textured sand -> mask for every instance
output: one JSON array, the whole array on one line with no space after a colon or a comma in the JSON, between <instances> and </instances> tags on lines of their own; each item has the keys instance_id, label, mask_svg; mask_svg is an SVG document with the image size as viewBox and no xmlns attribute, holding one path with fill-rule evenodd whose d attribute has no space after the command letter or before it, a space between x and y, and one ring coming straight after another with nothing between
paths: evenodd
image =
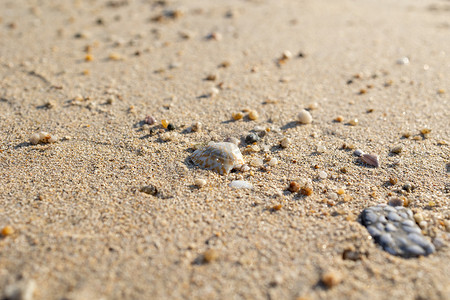
<instances>
[{"instance_id":1,"label":"textured sand","mask_svg":"<svg viewBox=\"0 0 450 300\"><path fill-rule=\"evenodd\" d=\"M0 239L0 292L4 295L13 286L35 282L34 299L297 299L446 299L450 298L449 174L450 92L450 1L290 1L286 0L222 1L209 0L176 1L128 0L66 1L1 0L0 11L0 229L9 224L16 232ZM417 259L401 259L388 254L375 244L357 218L363 208L385 202L392 196L405 196L414 212L421 213L429 224L423 233L444 244L434 255ZM272 128L258 145L268 145L269 151L243 155L245 159L274 157L280 160L278 166L222 176L193 166L187 159L196 145L231 137L243 139L256 125ZM175 123L178 129L168 134L142 127L146 114ZM380 156L381 168L373 168L359 162L351 150L341 148L346 144ZM286 191L292 180L302 181L312 179L313 195L306 197ZM44 130L59 137L56 144L30 145L29 135ZM312 125L299 125L294 122L299 110L317 102ZM259 120L231 121L231 114L246 108L258 110ZM234 190L227 186L234 179L244 179L255 185L255 190ZM332 271L343 281L328 289L320 281L324 273ZM154 184L160 192L156 197L138 191L142 186ZM344 249L352 249L362 257L355 261L343 259ZM336 200L330 200L330 193L341 187L347 192ZM199 121L204 125L202 132L189 132L190 124ZM204 178L208 184L199 190L193 186L195 178ZM286 150L278 146L283 136L294 141ZM388 150L401 143L404 149L400 155L391 155ZM411 193L402 192L402 185L408 182L416 187ZM397 60L406 56L411 63L399 66ZM286 49L294 56L278 62ZM317 174L324 169L329 177L320 181ZM356 127L345 124L356 117L360 121ZM426 138L419 134L421 129L432 129ZM213 97L207 96L215 86L220 92ZM326 147L325 153L316 153L318 144ZM342 123L332 122L339 114L345 119ZM389 178L398 178L396 185L389 184ZM214 73L216 81L204 79ZM281 203L280 211L270 209Z\"/></svg>"}]
</instances>

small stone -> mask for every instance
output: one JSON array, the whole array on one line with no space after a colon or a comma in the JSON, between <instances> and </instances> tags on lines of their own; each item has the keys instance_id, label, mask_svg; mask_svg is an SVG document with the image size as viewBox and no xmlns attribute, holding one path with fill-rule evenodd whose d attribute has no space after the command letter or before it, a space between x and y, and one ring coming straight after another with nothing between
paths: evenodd
<instances>
[{"instance_id":1,"label":"small stone","mask_svg":"<svg viewBox=\"0 0 450 300\"><path fill-rule=\"evenodd\" d=\"M255 157L250 160L249 164L254 167L259 167L263 166L263 160L259 158Z\"/></svg>"},{"instance_id":2,"label":"small stone","mask_svg":"<svg viewBox=\"0 0 450 300\"><path fill-rule=\"evenodd\" d=\"M211 98L213 98L218 95L220 91L219 90L219 89L215 87L211 87L209 92L208 95Z\"/></svg>"},{"instance_id":3,"label":"small stone","mask_svg":"<svg viewBox=\"0 0 450 300\"><path fill-rule=\"evenodd\" d=\"M14 230L12 226L8 225L4 227L3 228L1 231L1 235L6 237L7 236L12 235L14 232Z\"/></svg>"},{"instance_id":4,"label":"small stone","mask_svg":"<svg viewBox=\"0 0 450 300\"><path fill-rule=\"evenodd\" d=\"M326 152L326 147L324 145L320 144L318 144L316 148L316 152L318 153L322 153Z\"/></svg>"},{"instance_id":5,"label":"small stone","mask_svg":"<svg viewBox=\"0 0 450 300\"><path fill-rule=\"evenodd\" d=\"M327 198L330 200L334 201L338 199L338 197L337 193L332 192L328 194Z\"/></svg>"},{"instance_id":6,"label":"small stone","mask_svg":"<svg viewBox=\"0 0 450 300\"><path fill-rule=\"evenodd\" d=\"M34 295L36 287L36 283L34 280L24 281L22 280L18 282L4 287L3 294L1 299L16 300L32 300L34 297Z\"/></svg>"},{"instance_id":7,"label":"small stone","mask_svg":"<svg viewBox=\"0 0 450 300\"><path fill-rule=\"evenodd\" d=\"M352 119L347 123L352 126L357 126L359 124L359 120L356 118Z\"/></svg>"},{"instance_id":8,"label":"small stone","mask_svg":"<svg viewBox=\"0 0 450 300\"><path fill-rule=\"evenodd\" d=\"M253 189L253 185L247 181L241 180L234 180L228 185L232 188L239 189Z\"/></svg>"},{"instance_id":9,"label":"small stone","mask_svg":"<svg viewBox=\"0 0 450 300\"><path fill-rule=\"evenodd\" d=\"M405 57L402 57L397 60L397 64L402 65L406 65L410 63L410 61L408 57L404 56Z\"/></svg>"},{"instance_id":10,"label":"small stone","mask_svg":"<svg viewBox=\"0 0 450 300\"><path fill-rule=\"evenodd\" d=\"M339 195L341 195L345 194L345 190L342 188L338 188L340 189L337 189L336 193Z\"/></svg>"},{"instance_id":11,"label":"small stone","mask_svg":"<svg viewBox=\"0 0 450 300\"><path fill-rule=\"evenodd\" d=\"M35 133L31 135L30 139L30 143L33 145L37 145L40 141L41 140L40 135L39 133Z\"/></svg>"},{"instance_id":12,"label":"small stone","mask_svg":"<svg viewBox=\"0 0 450 300\"><path fill-rule=\"evenodd\" d=\"M292 141L290 138L284 137L286 138L281 139L280 144L282 148L286 148L290 146L289 145L293 142Z\"/></svg>"},{"instance_id":13,"label":"small stone","mask_svg":"<svg viewBox=\"0 0 450 300\"><path fill-rule=\"evenodd\" d=\"M176 127L175 126L173 123L169 123L167 127L167 130L171 131L175 130Z\"/></svg>"},{"instance_id":14,"label":"small stone","mask_svg":"<svg viewBox=\"0 0 450 300\"><path fill-rule=\"evenodd\" d=\"M169 123L166 119L162 119L161 122L161 126L162 124L163 128L167 129L167 128L169 124Z\"/></svg>"},{"instance_id":15,"label":"small stone","mask_svg":"<svg viewBox=\"0 0 450 300\"><path fill-rule=\"evenodd\" d=\"M396 177L390 177L389 180L390 184L394 185L397 184L398 180Z\"/></svg>"},{"instance_id":16,"label":"small stone","mask_svg":"<svg viewBox=\"0 0 450 300\"><path fill-rule=\"evenodd\" d=\"M427 128L423 128L425 129L421 129L420 132L422 135L426 135L430 133L431 133L431 129Z\"/></svg>"},{"instance_id":17,"label":"small stone","mask_svg":"<svg viewBox=\"0 0 450 300\"><path fill-rule=\"evenodd\" d=\"M205 263L210 263L216 261L219 257L219 252L217 250L211 249L207 249L203 254L203 259Z\"/></svg>"},{"instance_id":18,"label":"small stone","mask_svg":"<svg viewBox=\"0 0 450 300\"><path fill-rule=\"evenodd\" d=\"M303 109L299 112L299 113L297 117L297 121L302 124L310 124L312 121L313 120L311 115L307 110Z\"/></svg>"},{"instance_id":19,"label":"small stone","mask_svg":"<svg viewBox=\"0 0 450 300\"><path fill-rule=\"evenodd\" d=\"M109 59L114 61L123 60L124 58L123 56L118 53L110 53L108 57Z\"/></svg>"},{"instance_id":20,"label":"small stone","mask_svg":"<svg viewBox=\"0 0 450 300\"><path fill-rule=\"evenodd\" d=\"M225 139L224 142L227 142L232 143L238 146L240 144L240 140L234 137L229 137Z\"/></svg>"},{"instance_id":21,"label":"small stone","mask_svg":"<svg viewBox=\"0 0 450 300\"><path fill-rule=\"evenodd\" d=\"M409 193L413 191L415 187L410 183L405 183L402 188L404 188L402 189Z\"/></svg>"},{"instance_id":22,"label":"small stone","mask_svg":"<svg viewBox=\"0 0 450 300\"><path fill-rule=\"evenodd\" d=\"M238 112L234 113L232 115L233 120L238 120L242 119L244 115L242 114L244 113Z\"/></svg>"},{"instance_id":23,"label":"small stone","mask_svg":"<svg viewBox=\"0 0 450 300\"><path fill-rule=\"evenodd\" d=\"M217 75L215 74L210 74L204 79L210 81L215 81L217 77Z\"/></svg>"},{"instance_id":24,"label":"small stone","mask_svg":"<svg viewBox=\"0 0 450 300\"><path fill-rule=\"evenodd\" d=\"M282 55L282 59L290 59L292 57L292 53L288 50L287 50L283 52Z\"/></svg>"},{"instance_id":25,"label":"small stone","mask_svg":"<svg viewBox=\"0 0 450 300\"><path fill-rule=\"evenodd\" d=\"M251 112L250 110L248 116L250 120L257 120L259 117L258 111L257 113L255 110L251 110Z\"/></svg>"},{"instance_id":26,"label":"small stone","mask_svg":"<svg viewBox=\"0 0 450 300\"><path fill-rule=\"evenodd\" d=\"M158 192L157 188L153 185L149 185L141 187L140 192L141 192L151 195L155 196Z\"/></svg>"},{"instance_id":27,"label":"small stone","mask_svg":"<svg viewBox=\"0 0 450 300\"><path fill-rule=\"evenodd\" d=\"M300 194L307 196L309 196L313 194L313 189L310 187L302 187L300 191Z\"/></svg>"},{"instance_id":28,"label":"small stone","mask_svg":"<svg viewBox=\"0 0 450 300\"><path fill-rule=\"evenodd\" d=\"M342 116L337 116L334 120L335 122L339 122L339 123L344 121L344 117Z\"/></svg>"},{"instance_id":29,"label":"small stone","mask_svg":"<svg viewBox=\"0 0 450 300\"><path fill-rule=\"evenodd\" d=\"M403 200L402 199L397 197L392 197L394 198L389 199L388 204L391 206L403 206L404 204Z\"/></svg>"},{"instance_id":30,"label":"small stone","mask_svg":"<svg viewBox=\"0 0 450 300\"><path fill-rule=\"evenodd\" d=\"M201 188L207 184L206 180L201 178L198 178L194 180L194 184L196 187Z\"/></svg>"},{"instance_id":31,"label":"small stone","mask_svg":"<svg viewBox=\"0 0 450 300\"><path fill-rule=\"evenodd\" d=\"M424 217L423 216L421 213L418 213L414 214L414 219L416 223L420 223L420 222L424 221Z\"/></svg>"},{"instance_id":32,"label":"small stone","mask_svg":"<svg viewBox=\"0 0 450 300\"><path fill-rule=\"evenodd\" d=\"M321 278L321 282L328 288L332 288L342 282L343 279L341 274L339 272L335 271L329 271L325 273L324 273Z\"/></svg>"},{"instance_id":33,"label":"small stone","mask_svg":"<svg viewBox=\"0 0 450 300\"><path fill-rule=\"evenodd\" d=\"M151 125L155 124L156 120L153 116L149 115L147 115L144 120L144 123L150 125Z\"/></svg>"},{"instance_id":34,"label":"small stone","mask_svg":"<svg viewBox=\"0 0 450 300\"><path fill-rule=\"evenodd\" d=\"M272 167L276 166L278 163L278 159L276 158L272 158L268 161L268 165Z\"/></svg>"},{"instance_id":35,"label":"small stone","mask_svg":"<svg viewBox=\"0 0 450 300\"><path fill-rule=\"evenodd\" d=\"M200 122L196 122L192 124L191 127L192 131L194 132L198 132L202 130L202 123Z\"/></svg>"},{"instance_id":36,"label":"small stone","mask_svg":"<svg viewBox=\"0 0 450 300\"><path fill-rule=\"evenodd\" d=\"M273 206L272 206L270 210L273 211L277 211L281 210L282 206L283 208L282 204L278 204Z\"/></svg>"},{"instance_id":37,"label":"small stone","mask_svg":"<svg viewBox=\"0 0 450 300\"><path fill-rule=\"evenodd\" d=\"M289 185L288 190L291 192L295 193L299 191L300 189L300 184L294 181L292 181Z\"/></svg>"},{"instance_id":38,"label":"small stone","mask_svg":"<svg viewBox=\"0 0 450 300\"><path fill-rule=\"evenodd\" d=\"M316 102L312 102L314 103L310 103L308 106L308 109L311 110L315 110L319 108L319 104Z\"/></svg>"},{"instance_id":39,"label":"small stone","mask_svg":"<svg viewBox=\"0 0 450 300\"><path fill-rule=\"evenodd\" d=\"M324 179L325 179L329 176L328 175L325 171L320 171L318 174L319 178Z\"/></svg>"},{"instance_id":40,"label":"small stone","mask_svg":"<svg viewBox=\"0 0 450 300\"><path fill-rule=\"evenodd\" d=\"M252 144L257 142L261 139L260 138L257 134L253 133L251 133L246 136L245 141L248 144Z\"/></svg>"},{"instance_id":41,"label":"small stone","mask_svg":"<svg viewBox=\"0 0 450 300\"><path fill-rule=\"evenodd\" d=\"M400 154L403 150L403 145L398 145L396 146L391 149L391 153L398 154Z\"/></svg>"},{"instance_id":42,"label":"small stone","mask_svg":"<svg viewBox=\"0 0 450 300\"><path fill-rule=\"evenodd\" d=\"M356 156L360 157L365 153L360 149L356 149L353 154Z\"/></svg>"}]
</instances>

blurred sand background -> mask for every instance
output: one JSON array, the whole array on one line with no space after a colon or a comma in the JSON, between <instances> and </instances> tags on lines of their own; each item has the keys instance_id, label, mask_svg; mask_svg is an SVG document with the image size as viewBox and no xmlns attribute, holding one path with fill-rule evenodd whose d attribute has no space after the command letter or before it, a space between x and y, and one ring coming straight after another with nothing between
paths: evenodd
<instances>
[{"instance_id":1,"label":"blurred sand background","mask_svg":"<svg viewBox=\"0 0 450 300\"><path fill-rule=\"evenodd\" d=\"M449 173L450 91L450 1L383 1L193 0L95 0L89 1L1 0L0 9L0 229L9 226L14 230L0 238L0 293L4 298L14 291L29 291L32 299L387 299L450 299ZM395 258L376 245L357 217L365 207L387 202L393 196L400 197L428 223L422 232L441 246L435 254L417 259ZM197 145L232 137L242 139L257 126L271 129L258 144L262 151L244 154L244 160L278 158L278 165L223 176L194 166L187 159ZM357 148L380 156L381 167L375 169L358 161L352 151ZM299 182L312 181L313 195L304 196L286 190L292 180ZM42 130L58 137L58 143L30 145L29 136ZM247 109L258 111L259 119L232 121L232 114ZM300 126L294 121L301 108L309 108L314 123ZM256 187L252 190L234 190L227 185L234 179L246 180ZM144 186L154 185L160 192L154 196L139 191ZM159 124L165 118L177 128L167 133ZM331 288L323 284L324 273L337 280ZM157 119L157 125L143 125L147 114ZM293 141L287 149L278 146L284 136ZM194 187L194 180L202 177L207 183L203 188ZM200 132L189 131L193 122L204 124ZM402 144L403 152L394 156L389 149ZM320 171L327 172L327 179L317 178ZM341 188L346 191L336 199L334 193ZM406 183L415 188L407 192L402 188ZM398 64L399 59L407 57L409 64ZM359 121L355 127L347 123L355 119ZM340 115L344 122L334 121Z\"/></svg>"}]
</instances>

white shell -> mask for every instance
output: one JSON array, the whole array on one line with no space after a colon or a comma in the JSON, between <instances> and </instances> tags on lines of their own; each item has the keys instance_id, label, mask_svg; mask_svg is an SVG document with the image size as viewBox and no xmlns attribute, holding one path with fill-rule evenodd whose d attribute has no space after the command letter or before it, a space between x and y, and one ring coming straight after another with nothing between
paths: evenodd
<instances>
[{"instance_id":1,"label":"white shell","mask_svg":"<svg viewBox=\"0 0 450 300\"><path fill-rule=\"evenodd\" d=\"M202 168L208 169L217 172L222 175L227 174L234 168L238 169L245 164L244 160L241 153L239 149L235 144L227 142L221 142L217 143L211 142L207 146L201 149L196 150L191 157L191 159L194 163Z\"/></svg>"}]
</instances>

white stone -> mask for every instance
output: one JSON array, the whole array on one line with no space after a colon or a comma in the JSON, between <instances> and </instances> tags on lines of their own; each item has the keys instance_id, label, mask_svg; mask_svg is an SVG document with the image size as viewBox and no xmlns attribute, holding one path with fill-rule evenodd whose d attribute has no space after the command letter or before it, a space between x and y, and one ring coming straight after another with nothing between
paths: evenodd
<instances>
[{"instance_id":1,"label":"white stone","mask_svg":"<svg viewBox=\"0 0 450 300\"><path fill-rule=\"evenodd\" d=\"M310 113L307 110L303 109L299 112L299 113L297 117L297 121L302 124L310 124L312 121L312 117Z\"/></svg>"}]
</instances>

